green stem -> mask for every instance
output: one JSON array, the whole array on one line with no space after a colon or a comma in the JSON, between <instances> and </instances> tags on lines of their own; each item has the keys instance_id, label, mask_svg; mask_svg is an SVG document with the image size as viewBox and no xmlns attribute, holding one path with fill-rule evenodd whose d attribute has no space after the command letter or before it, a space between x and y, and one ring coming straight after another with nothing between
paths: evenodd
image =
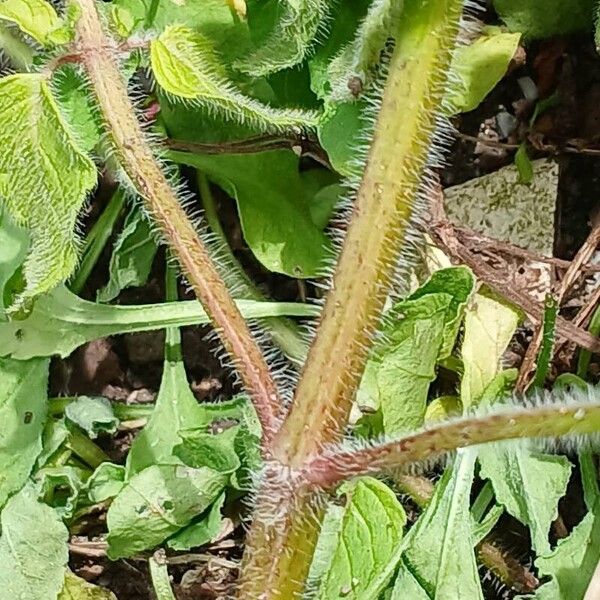
<instances>
[{"instance_id":1,"label":"green stem","mask_svg":"<svg viewBox=\"0 0 600 600\"><path fill-rule=\"evenodd\" d=\"M579 353L577 369L577 376L583 379L587 378L587 374L591 360L592 354L590 351L582 348ZM593 315L589 327L589 331L592 335L596 336L600 335L600 307L597 307Z\"/></svg>"},{"instance_id":2,"label":"green stem","mask_svg":"<svg viewBox=\"0 0 600 600\"><path fill-rule=\"evenodd\" d=\"M227 277L231 282L231 286L237 290L240 297L264 302L266 298L247 275L232 251L220 222L214 198L207 178L202 173L198 173L198 182L206 219L211 230L218 238L224 264L221 268L227 270ZM291 361L298 366L304 364L308 350L308 344L303 338L299 326L291 320L283 318L268 318L260 321L270 333L274 341Z\"/></svg>"},{"instance_id":3,"label":"green stem","mask_svg":"<svg viewBox=\"0 0 600 600\"><path fill-rule=\"evenodd\" d=\"M108 240L112 234L113 229L122 211L125 201L125 193L120 189L114 193L105 209L87 235L82 255L82 259L78 267L69 284L70 290L79 295L99 258Z\"/></svg>"},{"instance_id":4,"label":"green stem","mask_svg":"<svg viewBox=\"0 0 600 600\"><path fill-rule=\"evenodd\" d=\"M116 158L136 193L141 197L167 243L178 260L195 293L216 327L226 351L233 361L249 396L255 405L263 429L263 449L267 446L278 426L283 408L279 392L265 360L249 328L230 295L212 260L208 251L182 206L180 199L160 165L138 120L113 51L114 43L104 32L94 0L74 0L80 11L75 45L88 76Z\"/></svg>"},{"instance_id":5,"label":"green stem","mask_svg":"<svg viewBox=\"0 0 600 600\"><path fill-rule=\"evenodd\" d=\"M73 453L94 469L104 462L110 462L110 457L93 442L82 432L74 426L70 432L69 440L67 444Z\"/></svg>"},{"instance_id":6,"label":"green stem","mask_svg":"<svg viewBox=\"0 0 600 600\"><path fill-rule=\"evenodd\" d=\"M111 402L114 415L121 421L128 421L149 418L154 409L154 403L140 404L134 404L130 405L120 402ZM49 416L55 417L59 417L63 415L67 406L77 400L77 397L58 397L56 398L50 398L48 402L48 410Z\"/></svg>"},{"instance_id":7,"label":"green stem","mask_svg":"<svg viewBox=\"0 0 600 600\"><path fill-rule=\"evenodd\" d=\"M155 595L157 600L176 600L172 590L168 570L165 554L163 550L158 550L149 560L149 568Z\"/></svg>"},{"instance_id":8,"label":"green stem","mask_svg":"<svg viewBox=\"0 0 600 600\"><path fill-rule=\"evenodd\" d=\"M462 14L463 0L415 0L406 3L395 37L396 44L389 66L389 73L376 124L375 133L341 255L316 336L301 377L292 408L274 442L273 454L277 462L266 467L274 472L266 477L259 493L253 523L248 535L242 568L241 599L290 600L301 597L320 528L321 511L314 508L317 502L315 487L296 480L293 476L312 456L318 456L324 445L341 440L346 426L355 392L361 380L373 336L379 325L380 317L400 258L405 258L411 218L421 186L438 115L441 111L447 76ZM277 521L272 518L274 498L277 503Z\"/></svg>"}]
</instances>

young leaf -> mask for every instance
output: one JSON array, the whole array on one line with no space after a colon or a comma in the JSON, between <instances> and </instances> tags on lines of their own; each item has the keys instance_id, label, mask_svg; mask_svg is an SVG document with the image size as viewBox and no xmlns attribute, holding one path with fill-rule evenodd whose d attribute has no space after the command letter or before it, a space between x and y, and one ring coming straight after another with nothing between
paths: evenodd
<instances>
[{"instance_id":1,"label":"young leaf","mask_svg":"<svg viewBox=\"0 0 600 600\"><path fill-rule=\"evenodd\" d=\"M0 321L0 338L4 341L0 348L0 356L10 356L22 360L37 356L46 357L54 355L67 356L76 348L89 341L112 335L153 330L173 326L180 326L209 323L208 317L198 302L194 301L149 305L113 306L96 304L81 299L61 286L37 299L32 311L24 320L5 322ZM281 303L240 300L236 303L246 319L282 316L317 317L320 311L318 307L297 303Z\"/></svg>"},{"instance_id":2,"label":"young leaf","mask_svg":"<svg viewBox=\"0 0 600 600\"><path fill-rule=\"evenodd\" d=\"M95 397L81 396L74 402L68 404L65 410L65 415L67 419L79 426L85 431L90 438L95 439L101 433L115 433L119 424L119 420L114 415L111 403L103 397Z\"/></svg>"},{"instance_id":3,"label":"young leaf","mask_svg":"<svg viewBox=\"0 0 600 600\"><path fill-rule=\"evenodd\" d=\"M458 48L452 62L452 70L459 80L453 87L447 99L453 113L469 112L477 107L502 78L506 73L518 47L521 34L504 32L498 28L489 28L484 31L483 35L470 44Z\"/></svg>"},{"instance_id":4,"label":"young leaf","mask_svg":"<svg viewBox=\"0 0 600 600\"><path fill-rule=\"evenodd\" d=\"M70 275L77 260L76 242L74 231L77 217L86 195L95 186L97 174L95 164L82 152L51 93L42 74L15 74L0 79L0 147L0 197L15 223L28 227L31 235L31 248L24 265L25 287L14 304L18 306L25 301L51 289Z\"/></svg>"},{"instance_id":5,"label":"young leaf","mask_svg":"<svg viewBox=\"0 0 600 600\"><path fill-rule=\"evenodd\" d=\"M173 151L168 155L176 162L195 167L223 188L237 201L244 237L257 259L270 270L298 278L310 278L320 275L324 269L330 246L328 238L313 222L298 169L298 158L289 150L278 150L257 154L212 156Z\"/></svg>"},{"instance_id":6,"label":"young leaf","mask_svg":"<svg viewBox=\"0 0 600 600\"><path fill-rule=\"evenodd\" d=\"M27 361L17 361L9 359L0 359L0 421L2 425L0 432L0 509L11 494L19 490L27 480L42 450L42 434L45 425L47 412L47 390L49 361L44 359L35 359Z\"/></svg>"},{"instance_id":7,"label":"young leaf","mask_svg":"<svg viewBox=\"0 0 600 600\"><path fill-rule=\"evenodd\" d=\"M174 25L168 27L160 36L151 43L151 57L152 69L158 83L165 91L174 96L194 101L212 111L219 111L229 118L244 123L259 126L265 130L282 130L294 127L311 127L317 124L317 114L301 110L272 108L244 95L231 84L225 70L210 41L200 34L184 26Z\"/></svg>"},{"instance_id":8,"label":"young leaf","mask_svg":"<svg viewBox=\"0 0 600 600\"><path fill-rule=\"evenodd\" d=\"M97 292L97 302L108 302L116 298L123 289L144 285L148 278L157 249L157 245L153 237L151 224L139 207L134 207L127 216L123 229L115 243L109 266L110 279L106 285Z\"/></svg>"},{"instance_id":9,"label":"young leaf","mask_svg":"<svg viewBox=\"0 0 600 600\"><path fill-rule=\"evenodd\" d=\"M190 523L193 518L207 509L219 497L227 482L228 477L208 468L194 469L177 465L154 465L133 476L111 504L107 515L108 535L107 540L109 544L108 555L112 560L133 555L137 552L154 547Z\"/></svg>"},{"instance_id":10,"label":"young leaf","mask_svg":"<svg viewBox=\"0 0 600 600\"><path fill-rule=\"evenodd\" d=\"M37 472L35 478L40 486L40 494L43 498L45 503L52 507L62 519L68 519L72 518L76 507L80 492L84 486L84 480L88 474L80 468L66 465L54 467L45 468Z\"/></svg>"},{"instance_id":11,"label":"young leaf","mask_svg":"<svg viewBox=\"0 0 600 600\"><path fill-rule=\"evenodd\" d=\"M0 5L0 20L5 20L14 23L24 32L43 45L50 45L54 42L63 42L69 39L68 33L59 31L65 25L53 6L45 0L4 0Z\"/></svg>"},{"instance_id":12,"label":"young leaf","mask_svg":"<svg viewBox=\"0 0 600 600\"><path fill-rule=\"evenodd\" d=\"M77 576L69 570L67 570L65 576L64 586L56 600L117 600L116 596L110 591L106 589L89 583L83 579Z\"/></svg>"},{"instance_id":13,"label":"young leaf","mask_svg":"<svg viewBox=\"0 0 600 600\"><path fill-rule=\"evenodd\" d=\"M63 586L68 556L68 531L53 509L38 501L36 489L33 484L28 484L17 494L10 499L2 512L0 519L2 535L0 539L0 588L6 599L47 600L57 597Z\"/></svg>"},{"instance_id":14,"label":"young leaf","mask_svg":"<svg viewBox=\"0 0 600 600\"><path fill-rule=\"evenodd\" d=\"M98 466L87 482L86 489L89 500L93 503L99 503L115 497L121 491L125 484L126 470L123 466L105 462Z\"/></svg>"},{"instance_id":15,"label":"young leaf","mask_svg":"<svg viewBox=\"0 0 600 600\"><path fill-rule=\"evenodd\" d=\"M324 27L329 13L329 0L281 0L273 28L263 39L257 40L254 50L237 59L234 64L235 68L250 75L259 77L295 66L303 60L314 42L320 28Z\"/></svg>"},{"instance_id":16,"label":"young leaf","mask_svg":"<svg viewBox=\"0 0 600 600\"><path fill-rule=\"evenodd\" d=\"M346 496L346 503L338 526L337 539L327 567L323 566L323 571L317 586L316 597L322 600L329 600L335 598L346 598L354 600L376 600L385 587L392 575L398 559L398 551L406 521L405 511L393 492L381 482L368 476L343 485L338 492Z\"/></svg>"},{"instance_id":17,"label":"young leaf","mask_svg":"<svg viewBox=\"0 0 600 600\"><path fill-rule=\"evenodd\" d=\"M397 582L394 598L413 597L406 595L407 591L398 587L407 581L412 587L417 581L424 591L420 596L439 598L468 598L472 600L483 598L474 551L473 529L470 508L470 496L474 473L476 450L459 450L453 465L446 470L441 480L437 483L433 497L430 503L406 536L403 543L404 550L399 575L401 582Z\"/></svg>"}]
</instances>

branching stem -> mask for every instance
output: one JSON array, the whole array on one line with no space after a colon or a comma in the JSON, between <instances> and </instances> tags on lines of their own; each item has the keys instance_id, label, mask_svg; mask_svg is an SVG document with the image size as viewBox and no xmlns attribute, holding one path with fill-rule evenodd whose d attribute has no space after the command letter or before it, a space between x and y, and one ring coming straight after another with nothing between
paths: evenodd
<instances>
[{"instance_id":1,"label":"branching stem","mask_svg":"<svg viewBox=\"0 0 600 600\"><path fill-rule=\"evenodd\" d=\"M248 393L254 402L263 426L264 444L271 438L277 427L281 404L278 391L264 358L249 329L227 290L195 228L185 212L174 189L164 173L144 135L127 92L127 86L119 70L110 42L104 33L94 0L76 0L81 13L77 28L76 50L88 75L116 157L131 186L142 199L182 267L196 294L218 331L226 350L232 358Z\"/></svg>"}]
</instances>

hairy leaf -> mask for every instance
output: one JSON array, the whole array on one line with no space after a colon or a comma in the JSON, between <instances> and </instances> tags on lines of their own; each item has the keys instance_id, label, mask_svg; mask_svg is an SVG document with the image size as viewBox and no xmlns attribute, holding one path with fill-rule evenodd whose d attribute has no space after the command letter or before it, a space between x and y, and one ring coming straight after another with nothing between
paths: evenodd
<instances>
[{"instance_id":1,"label":"hairy leaf","mask_svg":"<svg viewBox=\"0 0 600 600\"><path fill-rule=\"evenodd\" d=\"M68 556L68 531L53 509L38 501L35 486L28 484L17 494L10 499L2 512L0 520L2 535L0 539L0 588L4 597L8 599L45 600L56 598L63 586Z\"/></svg>"},{"instance_id":2,"label":"hairy leaf","mask_svg":"<svg viewBox=\"0 0 600 600\"><path fill-rule=\"evenodd\" d=\"M458 76L459 80L450 93L447 101L451 107L453 113L467 112L473 110L480 104L506 73L509 65L519 45L521 34L504 32L498 28L488 28L481 37L477 38L472 44L459 47L454 56L452 66L453 73Z\"/></svg>"},{"instance_id":3,"label":"hairy leaf","mask_svg":"<svg viewBox=\"0 0 600 600\"><path fill-rule=\"evenodd\" d=\"M57 600L117 600L116 596L110 591L106 589L89 583L83 579L77 576L69 570L67 570L63 588L58 596Z\"/></svg>"},{"instance_id":4,"label":"hairy leaf","mask_svg":"<svg viewBox=\"0 0 600 600\"><path fill-rule=\"evenodd\" d=\"M56 355L67 356L76 348L89 341L112 335L154 330L172 326L181 326L208 323L208 318L198 302L194 301L149 305L113 306L97 304L83 300L61 286L37 300L33 309L26 319L0 323L0 338L4 341L0 348L0 356L10 356L21 360L33 357L40 357ZM318 307L297 303L277 303L240 300L236 302L244 316L249 319L280 316L316 317L319 313Z\"/></svg>"},{"instance_id":5,"label":"hairy leaf","mask_svg":"<svg viewBox=\"0 0 600 600\"><path fill-rule=\"evenodd\" d=\"M292 109L281 109L269 107L245 95L233 86L210 41L201 35L186 27L174 25L167 28L151 45L151 58L153 72L160 86L167 92L177 97L192 100L213 111L220 111L230 119L260 127L266 130L282 130L294 127L309 127L317 125L317 117L316 113Z\"/></svg>"},{"instance_id":6,"label":"hairy leaf","mask_svg":"<svg viewBox=\"0 0 600 600\"><path fill-rule=\"evenodd\" d=\"M0 509L4 504L9 496L20 489L26 482L42 450L42 437L47 415L47 392L49 361L45 359L35 359L27 361L19 361L8 359L0 359L0 434Z\"/></svg>"},{"instance_id":7,"label":"hairy leaf","mask_svg":"<svg viewBox=\"0 0 600 600\"><path fill-rule=\"evenodd\" d=\"M106 285L97 292L97 302L109 302L118 296L121 291L129 287L141 286L145 284L149 275L156 252L157 246L152 234L152 226L139 207L134 207L127 216L123 229L115 242L109 266L110 279Z\"/></svg>"},{"instance_id":8,"label":"hairy leaf","mask_svg":"<svg viewBox=\"0 0 600 600\"><path fill-rule=\"evenodd\" d=\"M119 420L114 415L111 403L107 399L100 397L81 396L74 402L68 404L65 410L65 415L69 420L85 430L89 437L93 439L97 437L101 433L115 433L119 424Z\"/></svg>"},{"instance_id":9,"label":"hairy leaf","mask_svg":"<svg viewBox=\"0 0 600 600\"><path fill-rule=\"evenodd\" d=\"M236 60L234 66L241 71L253 76L263 76L295 66L303 60L315 41L319 30L325 27L329 11L329 0L281 0L277 6L278 10L271 29L267 34L255 40L255 48ZM265 15L258 13L256 21L265 20ZM250 20L251 28L255 21L250 13Z\"/></svg>"},{"instance_id":10,"label":"hairy leaf","mask_svg":"<svg viewBox=\"0 0 600 600\"><path fill-rule=\"evenodd\" d=\"M19 285L19 268L25 259L29 245L29 236L26 229L18 227L13 224L7 213L0 203L0 320L3 320L2 309L5 309L12 304L12 291L14 287Z\"/></svg>"},{"instance_id":11,"label":"hairy leaf","mask_svg":"<svg viewBox=\"0 0 600 600\"><path fill-rule=\"evenodd\" d=\"M592 30L593 20L595 0L573 0L567 3L562 0L546 0L542 3L537 0L494 0L494 6L500 17L506 24L511 31L521 32L528 38L534 39L550 37L554 35L564 35L585 29Z\"/></svg>"},{"instance_id":12,"label":"hairy leaf","mask_svg":"<svg viewBox=\"0 0 600 600\"><path fill-rule=\"evenodd\" d=\"M45 0L4 0L0 5L0 20L5 20L13 23L34 39L44 45L49 45L55 42L64 42L70 40L67 30L60 31L65 25L52 5Z\"/></svg>"},{"instance_id":13,"label":"hairy leaf","mask_svg":"<svg viewBox=\"0 0 600 600\"><path fill-rule=\"evenodd\" d=\"M70 275L77 261L76 241L74 231L77 217L86 195L96 185L96 166L82 151L61 114L42 74L15 74L0 79L0 175L0 197L16 224L28 226L31 236L31 249L24 266L26 284L15 304L20 305L26 300L51 289Z\"/></svg>"},{"instance_id":14,"label":"hairy leaf","mask_svg":"<svg viewBox=\"0 0 600 600\"><path fill-rule=\"evenodd\" d=\"M297 278L312 278L322 273L328 256L329 239L313 222L303 186L298 170L298 158L289 150L277 150L258 154L213 156L171 151L170 156L174 161L196 167L227 191L237 201L244 237L258 260L268 269Z\"/></svg>"},{"instance_id":15,"label":"hairy leaf","mask_svg":"<svg viewBox=\"0 0 600 600\"><path fill-rule=\"evenodd\" d=\"M475 542L472 531L472 520L470 510L470 497L477 451L469 449L459 451L453 465L446 470L441 480L437 483L433 498L405 538L401 566L393 597L398 599L411 596L406 595L407 591L398 587L404 583L414 588L417 583L422 587L423 593L418 593L413 597L446 598L468 598L472 600L483 598L473 547Z\"/></svg>"},{"instance_id":16,"label":"hairy leaf","mask_svg":"<svg viewBox=\"0 0 600 600\"><path fill-rule=\"evenodd\" d=\"M219 497L227 482L228 477L208 468L195 469L178 465L154 465L133 476L112 503L107 514L109 557L114 560L154 547L190 523L193 518L208 508Z\"/></svg>"},{"instance_id":17,"label":"hairy leaf","mask_svg":"<svg viewBox=\"0 0 600 600\"><path fill-rule=\"evenodd\" d=\"M323 570L318 584L316 597L322 600L330 600L336 598L346 598L358 600L375 600L383 590L391 577L398 559L398 550L406 521L405 511L393 492L382 483L370 477L366 477L344 485L339 492L347 497L341 518L338 523L337 540L327 566Z\"/></svg>"}]
</instances>

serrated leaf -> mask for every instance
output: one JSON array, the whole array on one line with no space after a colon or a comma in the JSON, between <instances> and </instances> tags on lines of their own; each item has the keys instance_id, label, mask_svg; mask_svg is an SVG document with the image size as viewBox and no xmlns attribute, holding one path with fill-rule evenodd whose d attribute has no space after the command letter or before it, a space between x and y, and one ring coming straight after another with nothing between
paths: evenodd
<instances>
[{"instance_id":1,"label":"serrated leaf","mask_svg":"<svg viewBox=\"0 0 600 600\"><path fill-rule=\"evenodd\" d=\"M56 597L62 589L68 557L68 531L53 509L38 501L35 486L28 484L8 501L1 515L0 520L2 535L0 539L0 588L4 597L8 599L39 600L48 600Z\"/></svg>"},{"instance_id":2,"label":"serrated leaf","mask_svg":"<svg viewBox=\"0 0 600 600\"><path fill-rule=\"evenodd\" d=\"M504 506L507 512L529 527L533 549L539 554L547 554L550 550L548 535L552 523L558 515L558 501L566 492L571 472L571 464L565 456L545 455L527 448L505 444L499 446L495 445L484 445L479 448L480 477L489 479L492 483L497 501Z\"/></svg>"},{"instance_id":3,"label":"serrated leaf","mask_svg":"<svg viewBox=\"0 0 600 600\"><path fill-rule=\"evenodd\" d=\"M57 600L117 600L116 596L109 590L89 583L83 579L77 576L69 570L67 570L63 588L58 596Z\"/></svg>"},{"instance_id":4,"label":"serrated leaf","mask_svg":"<svg viewBox=\"0 0 600 600\"><path fill-rule=\"evenodd\" d=\"M309 278L321 275L329 255L330 242L327 237L313 222L298 169L298 159L292 151L277 150L257 154L212 156L173 151L168 155L176 162L198 168L209 178L229 193L237 201L244 237L257 259L271 271L283 273L295 278Z\"/></svg>"},{"instance_id":5,"label":"serrated leaf","mask_svg":"<svg viewBox=\"0 0 600 600\"><path fill-rule=\"evenodd\" d=\"M37 299L32 312L24 319L0 323L0 339L4 340L0 348L0 356L10 356L21 360L54 355L67 356L76 348L89 341L112 335L160 329L173 326L181 326L208 323L209 319L199 303L194 301L148 305L114 306L98 304L83 300L67 290L63 285ZM281 316L316 317L319 313L318 307L297 303L280 303L237 300L237 304L246 319Z\"/></svg>"},{"instance_id":6,"label":"serrated leaf","mask_svg":"<svg viewBox=\"0 0 600 600\"><path fill-rule=\"evenodd\" d=\"M9 359L0 359L0 421L3 425L0 429L0 509L4 504L9 496L20 489L26 482L42 450L42 437L47 415L47 392L49 361L45 359L36 359L28 361L17 361Z\"/></svg>"},{"instance_id":7,"label":"serrated leaf","mask_svg":"<svg viewBox=\"0 0 600 600\"><path fill-rule=\"evenodd\" d=\"M494 6L498 14L511 31L523 33L527 38L534 39L550 37L556 35L564 35L587 29L592 30L595 0L573 0L567 3L562 0L546 0L542 3L537 0L494 0Z\"/></svg>"},{"instance_id":8,"label":"serrated leaf","mask_svg":"<svg viewBox=\"0 0 600 600\"><path fill-rule=\"evenodd\" d=\"M473 110L480 104L506 73L518 47L521 35L517 33L507 33L498 28L488 28L482 35L469 45L459 46L453 58L451 69L458 79L447 99L453 114Z\"/></svg>"},{"instance_id":9,"label":"serrated leaf","mask_svg":"<svg viewBox=\"0 0 600 600\"><path fill-rule=\"evenodd\" d=\"M61 114L43 74L15 74L0 79L0 197L15 223L29 228L31 239L30 251L24 265L25 288L14 304L17 305L53 288L70 275L77 261L76 239L74 231L77 217L87 194L95 185L97 176L95 164L82 151Z\"/></svg>"},{"instance_id":10,"label":"serrated leaf","mask_svg":"<svg viewBox=\"0 0 600 600\"><path fill-rule=\"evenodd\" d=\"M407 515L395 495L386 485L370 477L366 477L343 485L339 492L347 497L340 522L334 550L330 557L328 566L323 569L317 588L316 597L322 600L330 600L345 598L359 600L376 600L392 576L398 557L398 550L402 537Z\"/></svg>"},{"instance_id":11,"label":"serrated leaf","mask_svg":"<svg viewBox=\"0 0 600 600\"><path fill-rule=\"evenodd\" d=\"M403 541L404 550L398 577L412 586L418 582L425 593L425 597L441 600L459 598L478 599L483 600L483 596L474 551L473 525L470 510L470 497L477 451L470 449L459 451L452 466L446 470L436 486L433 498ZM408 598L404 589L397 589L402 584L398 582L394 598Z\"/></svg>"},{"instance_id":12,"label":"serrated leaf","mask_svg":"<svg viewBox=\"0 0 600 600\"><path fill-rule=\"evenodd\" d=\"M58 30L65 26L63 22L52 5L48 2L44 0L4 0L0 5L0 20L5 20L14 23L23 31L37 41L44 45L50 45L59 34L58 40L62 41ZM64 41L69 41L67 37Z\"/></svg>"},{"instance_id":13,"label":"serrated leaf","mask_svg":"<svg viewBox=\"0 0 600 600\"><path fill-rule=\"evenodd\" d=\"M143 550L153 548L190 523L195 516L205 511L219 497L227 482L228 477L208 468L195 469L176 465L154 465L133 476L112 503L107 514L109 557L114 560L132 555Z\"/></svg>"},{"instance_id":14,"label":"serrated leaf","mask_svg":"<svg viewBox=\"0 0 600 600\"><path fill-rule=\"evenodd\" d=\"M109 302L118 296L121 291L129 287L141 286L145 284L148 278L157 249L157 245L152 234L152 226L139 207L134 207L127 216L122 230L114 244L109 266L109 282L97 292L97 302Z\"/></svg>"},{"instance_id":15,"label":"serrated leaf","mask_svg":"<svg viewBox=\"0 0 600 600\"><path fill-rule=\"evenodd\" d=\"M226 493L222 493L212 505L206 514L199 518L170 538L167 542L167 546L176 551L187 551L193 548L207 544L219 534L222 518L221 513L221 509L225 501Z\"/></svg>"},{"instance_id":16,"label":"serrated leaf","mask_svg":"<svg viewBox=\"0 0 600 600\"><path fill-rule=\"evenodd\" d=\"M80 396L76 401L68 404L65 410L65 415L67 419L79 426L87 433L90 438L95 439L99 434L104 433L110 434L116 432L119 425L119 419L115 417L111 404L106 398L98 397Z\"/></svg>"},{"instance_id":17,"label":"serrated leaf","mask_svg":"<svg viewBox=\"0 0 600 600\"><path fill-rule=\"evenodd\" d=\"M278 109L263 104L245 95L233 86L210 41L198 33L186 27L175 25L166 28L164 32L151 43L151 60L153 72L159 85L167 92L177 97L192 100L213 111L220 111L228 118L260 127L266 130L281 130L293 127L309 127L317 125L317 117L316 113L292 109Z\"/></svg>"},{"instance_id":18,"label":"serrated leaf","mask_svg":"<svg viewBox=\"0 0 600 600\"><path fill-rule=\"evenodd\" d=\"M239 58L233 63L236 69L253 76L263 76L295 66L302 61L316 40L319 29L325 26L329 12L329 2L325 0L283 0L276 5L277 12L271 29L266 35L254 40L254 49ZM249 21L252 28L255 21L264 20L266 15L258 13L255 20L251 12Z\"/></svg>"}]
</instances>

